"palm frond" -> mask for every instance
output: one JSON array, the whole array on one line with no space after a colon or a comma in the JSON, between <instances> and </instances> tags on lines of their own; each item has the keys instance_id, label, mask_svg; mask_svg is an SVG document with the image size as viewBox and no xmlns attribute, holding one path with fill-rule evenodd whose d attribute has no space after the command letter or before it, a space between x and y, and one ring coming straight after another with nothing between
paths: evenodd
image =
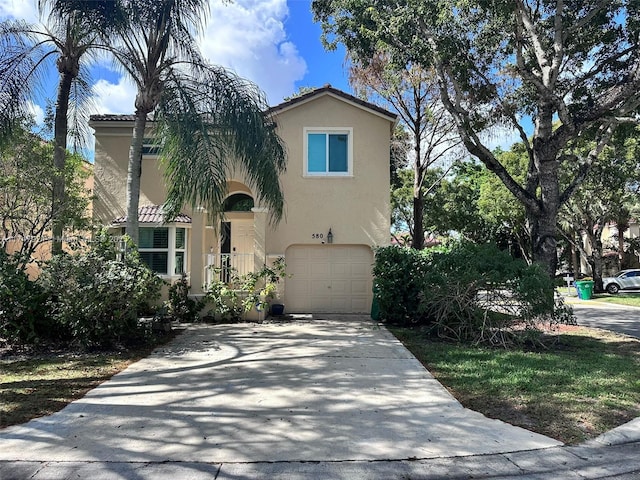
<instances>
[{"instance_id":1,"label":"palm frond","mask_svg":"<svg viewBox=\"0 0 640 480\"><path fill-rule=\"evenodd\" d=\"M68 129L68 137L72 152L77 152L88 147L91 136L91 132L88 124L89 116L89 112L93 111L95 102L88 73L85 66L81 64L81 69L76 80L72 85L70 101L70 106L68 116L69 120Z\"/></svg>"},{"instance_id":2,"label":"palm frond","mask_svg":"<svg viewBox=\"0 0 640 480\"><path fill-rule=\"evenodd\" d=\"M62 21L66 18L74 17L78 20L73 22L78 28L82 28L86 32L98 32L107 33L112 32L116 28L120 28L127 20L126 14L122 0L38 0L38 8L43 22L49 25L54 25Z\"/></svg>"},{"instance_id":3,"label":"palm frond","mask_svg":"<svg viewBox=\"0 0 640 480\"><path fill-rule=\"evenodd\" d=\"M24 118L29 115L29 101L42 85L44 70L45 65L52 52L44 43L38 42L35 27L23 21L6 20L0 23L0 135L5 136L10 132L18 119Z\"/></svg>"},{"instance_id":4,"label":"palm frond","mask_svg":"<svg viewBox=\"0 0 640 480\"><path fill-rule=\"evenodd\" d=\"M165 85L165 91L156 116L158 134L163 140L162 157L166 171L166 177L169 188L166 210L176 213L187 203L194 207L202 206L208 210L213 217L220 217L227 190L227 180L234 169L240 169L245 175L256 194L258 203L269 208L272 221L278 222L283 215L284 201L278 176L286 169L286 154L272 118L266 116L266 101L257 87L220 67L209 66L204 74L197 78L174 75Z\"/></svg>"}]
</instances>

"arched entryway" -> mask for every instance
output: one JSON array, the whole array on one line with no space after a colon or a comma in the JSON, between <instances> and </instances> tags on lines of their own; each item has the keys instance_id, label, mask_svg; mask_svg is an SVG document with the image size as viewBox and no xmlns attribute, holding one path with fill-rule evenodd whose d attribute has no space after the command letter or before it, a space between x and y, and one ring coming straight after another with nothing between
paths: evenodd
<instances>
[{"instance_id":1,"label":"arched entryway","mask_svg":"<svg viewBox=\"0 0 640 480\"><path fill-rule=\"evenodd\" d=\"M245 191L234 191L229 194L224 203L224 216L218 229L217 254L213 264L221 269L220 278L228 283L233 274L242 275L254 270L254 214L252 210L254 206L254 198Z\"/></svg>"}]
</instances>

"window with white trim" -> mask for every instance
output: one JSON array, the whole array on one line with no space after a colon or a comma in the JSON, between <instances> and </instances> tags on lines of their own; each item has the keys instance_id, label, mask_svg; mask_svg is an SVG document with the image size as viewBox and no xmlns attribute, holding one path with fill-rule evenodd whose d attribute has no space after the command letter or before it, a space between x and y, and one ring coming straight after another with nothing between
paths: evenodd
<instances>
[{"instance_id":1,"label":"window with white trim","mask_svg":"<svg viewBox=\"0 0 640 480\"><path fill-rule=\"evenodd\" d=\"M326 129L304 128L304 172L305 176L351 176L353 173L352 142L352 128L346 128Z\"/></svg>"},{"instance_id":2,"label":"window with white trim","mask_svg":"<svg viewBox=\"0 0 640 480\"><path fill-rule=\"evenodd\" d=\"M139 227L139 244L138 249L142 260L156 273L163 275L180 275L185 272L187 248L187 229L183 227Z\"/></svg>"},{"instance_id":3,"label":"window with white trim","mask_svg":"<svg viewBox=\"0 0 640 480\"><path fill-rule=\"evenodd\" d=\"M143 138L142 155L158 155L160 151L160 145L158 141L154 138Z\"/></svg>"}]
</instances>

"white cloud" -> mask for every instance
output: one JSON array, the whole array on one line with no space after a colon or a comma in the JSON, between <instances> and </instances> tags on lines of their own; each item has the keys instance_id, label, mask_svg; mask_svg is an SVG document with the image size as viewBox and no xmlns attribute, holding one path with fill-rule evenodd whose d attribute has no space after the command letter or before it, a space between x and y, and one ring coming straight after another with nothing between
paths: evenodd
<instances>
[{"instance_id":1,"label":"white cloud","mask_svg":"<svg viewBox=\"0 0 640 480\"><path fill-rule=\"evenodd\" d=\"M0 19L9 18L14 18L23 19L29 22L38 22L38 16L36 6L36 1L32 0L0 0Z\"/></svg>"},{"instance_id":2,"label":"white cloud","mask_svg":"<svg viewBox=\"0 0 640 480\"><path fill-rule=\"evenodd\" d=\"M271 104L279 103L283 97L295 91L295 82L303 78L307 70L306 62L299 54L295 45L287 40L284 24L288 14L286 0L237 0L232 3L224 3L220 0L211 0L211 13L205 33L200 41L200 46L204 56L214 63L231 69L241 76L254 82L266 93Z\"/></svg>"},{"instance_id":3,"label":"white cloud","mask_svg":"<svg viewBox=\"0 0 640 480\"><path fill-rule=\"evenodd\" d=\"M135 85L125 77L120 77L117 84L115 84L103 79L99 80L93 87L93 91L95 95L94 102L93 111L98 114L129 114L134 112L136 89Z\"/></svg>"},{"instance_id":4,"label":"white cloud","mask_svg":"<svg viewBox=\"0 0 640 480\"><path fill-rule=\"evenodd\" d=\"M288 13L286 0L237 0L231 4L218 0L211 0L211 15L208 20L206 30L199 42L203 55L215 64L221 65L254 82L266 93L269 101L272 105L280 102L284 96L289 95L296 90L295 82L303 78L306 72L307 66L294 44L288 41L284 26ZM96 95L95 104L95 113L103 114L114 113L132 113L134 109L135 87L132 83L121 77L117 84L100 79L93 88Z\"/></svg>"},{"instance_id":5,"label":"white cloud","mask_svg":"<svg viewBox=\"0 0 640 480\"><path fill-rule=\"evenodd\" d=\"M28 106L28 110L32 115L37 126L38 125L43 125L44 121L45 113L43 108L39 105L35 103L30 101Z\"/></svg>"},{"instance_id":6,"label":"white cloud","mask_svg":"<svg viewBox=\"0 0 640 480\"><path fill-rule=\"evenodd\" d=\"M296 46L288 40L284 24L289 13L286 0L237 0L230 2L219 0L211 0L211 14L207 22L206 31L199 40L199 44L205 57L214 63L221 65L254 82L266 93L269 101L272 105L280 102L284 96L289 95L296 90L295 82L303 78L307 70L306 62L300 55ZM94 86L96 107L94 111L98 113L132 113L134 108L135 87L121 78L116 84L100 79ZM38 21L36 0L0 0L0 18L14 17L34 22ZM105 62L102 58L99 64L104 66Z\"/></svg>"}]
</instances>

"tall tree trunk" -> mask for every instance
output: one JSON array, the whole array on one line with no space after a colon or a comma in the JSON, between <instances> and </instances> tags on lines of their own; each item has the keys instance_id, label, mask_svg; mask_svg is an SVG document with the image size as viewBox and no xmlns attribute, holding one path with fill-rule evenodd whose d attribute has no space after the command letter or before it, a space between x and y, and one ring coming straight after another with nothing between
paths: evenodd
<instances>
[{"instance_id":1,"label":"tall tree trunk","mask_svg":"<svg viewBox=\"0 0 640 480\"><path fill-rule=\"evenodd\" d=\"M571 261L573 273L574 278L577 279L581 271L578 256L578 251L575 245L576 244L572 242L570 243L571 257Z\"/></svg>"},{"instance_id":2,"label":"tall tree trunk","mask_svg":"<svg viewBox=\"0 0 640 480\"><path fill-rule=\"evenodd\" d=\"M603 266L603 261L602 256L603 246L601 238L602 230L600 227L595 229L590 225L587 234L587 238L590 244L591 250L591 254L589 258L589 263L592 270L592 276L594 283L594 292L603 292L603 286L602 276Z\"/></svg>"},{"instance_id":3,"label":"tall tree trunk","mask_svg":"<svg viewBox=\"0 0 640 480\"><path fill-rule=\"evenodd\" d=\"M138 246L139 240L139 229L138 212L140 192L140 185L142 165L142 151L147 118L147 112L141 109L136 109L132 141L130 146L128 167L126 200L127 206L126 234L130 236L134 243Z\"/></svg>"},{"instance_id":4,"label":"tall tree trunk","mask_svg":"<svg viewBox=\"0 0 640 480\"><path fill-rule=\"evenodd\" d=\"M415 155L414 166L413 206L413 217L414 229L412 241L412 248L419 250L424 249L424 223L423 219L424 211L424 197L422 188L424 173L422 166L421 139L420 132L420 125L413 125L414 139L414 151Z\"/></svg>"},{"instance_id":5,"label":"tall tree trunk","mask_svg":"<svg viewBox=\"0 0 640 480\"><path fill-rule=\"evenodd\" d=\"M554 276L557 268L556 227L557 212L554 214L548 212L540 215L532 215L532 224L531 233L533 261L542 265L550 276Z\"/></svg>"},{"instance_id":6,"label":"tall tree trunk","mask_svg":"<svg viewBox=\"0 0 640 480\"><path fill-rule=\"evenodd\" d=\"M423 221L424 211L424 197L421 178L418 178L418 173L416 172L414 183L413 208L413 212L414 232L412 242L412 248L419 250L424 249L424 225Z\"/></svg>"},{"instance_id":7,"label":"tall tree trunk","mask_svg":"<svg viewBox=\"0 0 640 480\"><path fill-rule=\"evenodd\" d=\"M62 240L64 232L65 217L64 213L65 207L65 163L67 142L68 122L68 108L73 75L70 73L61 72L56 103L54 123L54 172L52 198L52 234L53 238L52 247L52 254L56 255L62 252Z\"/></svg>"},{"instance_id":8,"label":"tall tree trunk","mask_svg":"<svg viewBox=\"0 0 640 480\"><path fill-rule=\"evenodd\" d=\"M533 261L541 264L546 270L550 277L554 277L557 266L557 242L556 238L557 230L557 218L560 207L560 199L557 156L559 151L559 146L552 141L553 131L553 101L541 103L536 120L533 147L533 161L537 175L537 185L540 192L537 211L529 211L529 217L532 221L532 249Z\"/></svg>"},{"instance_id":9,"label":"tall tree trunk","mask_svg":"<svg viewBox=\"0 0 640 480\"><path fill-rule=\"evenodd\" d=\"M618 222L617 229L618 227L618 251L619 271L627 267L624 263L624 235L625 231L629 229L629 222Z\"/></svg>"}]
</instances>

